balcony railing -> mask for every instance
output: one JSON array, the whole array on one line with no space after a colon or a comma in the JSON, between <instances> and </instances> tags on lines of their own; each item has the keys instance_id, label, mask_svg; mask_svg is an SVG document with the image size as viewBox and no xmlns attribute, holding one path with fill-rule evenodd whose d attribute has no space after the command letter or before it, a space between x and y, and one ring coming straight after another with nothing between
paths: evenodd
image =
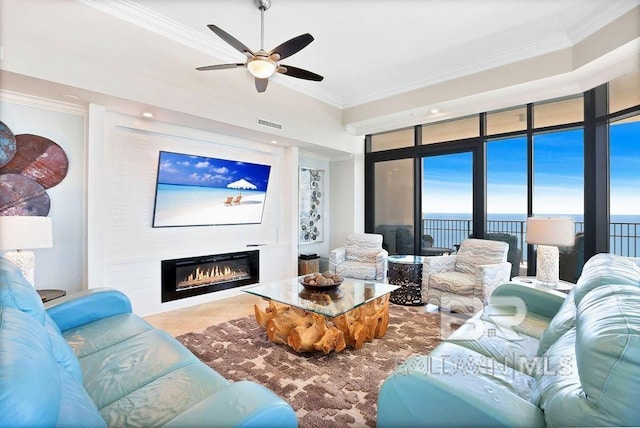
<instances>
[{"instance_id":1,"label":"balcony railing","mask_svg":"<svg viewBox=\"0 0 640 428\"><path fill-rule=\"evenodd\" d=\"M433 237L433 247L455 248L462 240L471 236L473 232L471 219L462 220L456 219L433 219L425 218L422 222L422 236L428 235ZM610 252L616 254L627 257L640 257L640 223L620 222L610 223ZM525 238L526 234L526 221L520 220L488 220L487 225L487 233L504 233L516 236L519 249L526 248ZM576 233L584 231L584 221L575 221L574 226ZM526 251L522 251L522 258L525 262L527 257Z\"/></svg>"}]
</instances>

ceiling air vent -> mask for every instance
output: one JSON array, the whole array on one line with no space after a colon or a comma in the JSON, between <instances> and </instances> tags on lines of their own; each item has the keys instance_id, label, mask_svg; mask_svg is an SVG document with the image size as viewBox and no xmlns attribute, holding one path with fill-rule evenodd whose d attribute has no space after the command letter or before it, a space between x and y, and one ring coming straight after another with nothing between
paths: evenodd
<instances>
[{"instance_id":1,"label":"ceiling air vent","mask_svg":"<svg viewBox=\"0 0 640 428\"><path fill-rule=\"evenodd\" d=\"M266 119L257 118L257 124L263 126L269 127L275 129L281 130L283 129L283 125L272 121L264 120Z\"/></svg>"}]
</instances>

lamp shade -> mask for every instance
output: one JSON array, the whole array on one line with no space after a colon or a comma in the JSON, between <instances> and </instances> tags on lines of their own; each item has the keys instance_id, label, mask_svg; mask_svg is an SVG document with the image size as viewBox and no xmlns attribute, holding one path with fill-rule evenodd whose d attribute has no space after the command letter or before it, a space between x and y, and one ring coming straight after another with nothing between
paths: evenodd
<instances>
[{"instance_id":1,"label":"lamp shade","mask_svg":"<svg viewBox=\"0 0 640 428\"><path fill-rule=\"evenodd\" d=\"M573 246L575 241L573 220L569 218L527 218L526 242L530 244L553 246Z\"/></svg>"},{"instance_id":2,"label":"lamp shade","mask_svg":"<svg viewBox=\"0 0 640 428\"><path fill-rule=\"evenodd\" d=\"M15 250L45 248L51 248L53 245L51 217L35 216L0 216L0 250Z\"/></svg>"}]
</instances>

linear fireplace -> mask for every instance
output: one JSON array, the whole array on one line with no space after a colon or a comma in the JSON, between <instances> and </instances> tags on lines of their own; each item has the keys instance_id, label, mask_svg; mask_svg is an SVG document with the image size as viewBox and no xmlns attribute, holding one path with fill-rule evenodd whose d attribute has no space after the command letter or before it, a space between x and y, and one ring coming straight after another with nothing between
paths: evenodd
<instances>
[{"instance_id":1,"label":"linear fireplace","mask_svg":"<svg viewBox=\"0 0 640 428\"><path fill-rule=\"evenodd\" d=\"M166 302L179 299L242 286L259 282L259 250L239 252L169 260L161 261L162 279L162 302Z\"/></svg>"}]
</instances>

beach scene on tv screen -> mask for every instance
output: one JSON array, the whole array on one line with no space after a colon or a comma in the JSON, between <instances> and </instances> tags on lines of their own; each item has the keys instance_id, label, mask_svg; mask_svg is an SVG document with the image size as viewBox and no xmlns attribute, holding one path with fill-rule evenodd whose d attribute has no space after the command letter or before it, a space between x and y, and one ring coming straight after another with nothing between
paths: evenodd
<instances>
[{"instance_id":1,"label":"beach scene on tv screen","mask_svg":"<svg viewBox=\"0 0 640 428\"><path fill-rule=\"evenodd\" d=\"M153 223L154 227L209 225L253 224L261 223L271 166L266 165L161 151L159 157L155 206Z\"/></svg>"}]
</instances>

